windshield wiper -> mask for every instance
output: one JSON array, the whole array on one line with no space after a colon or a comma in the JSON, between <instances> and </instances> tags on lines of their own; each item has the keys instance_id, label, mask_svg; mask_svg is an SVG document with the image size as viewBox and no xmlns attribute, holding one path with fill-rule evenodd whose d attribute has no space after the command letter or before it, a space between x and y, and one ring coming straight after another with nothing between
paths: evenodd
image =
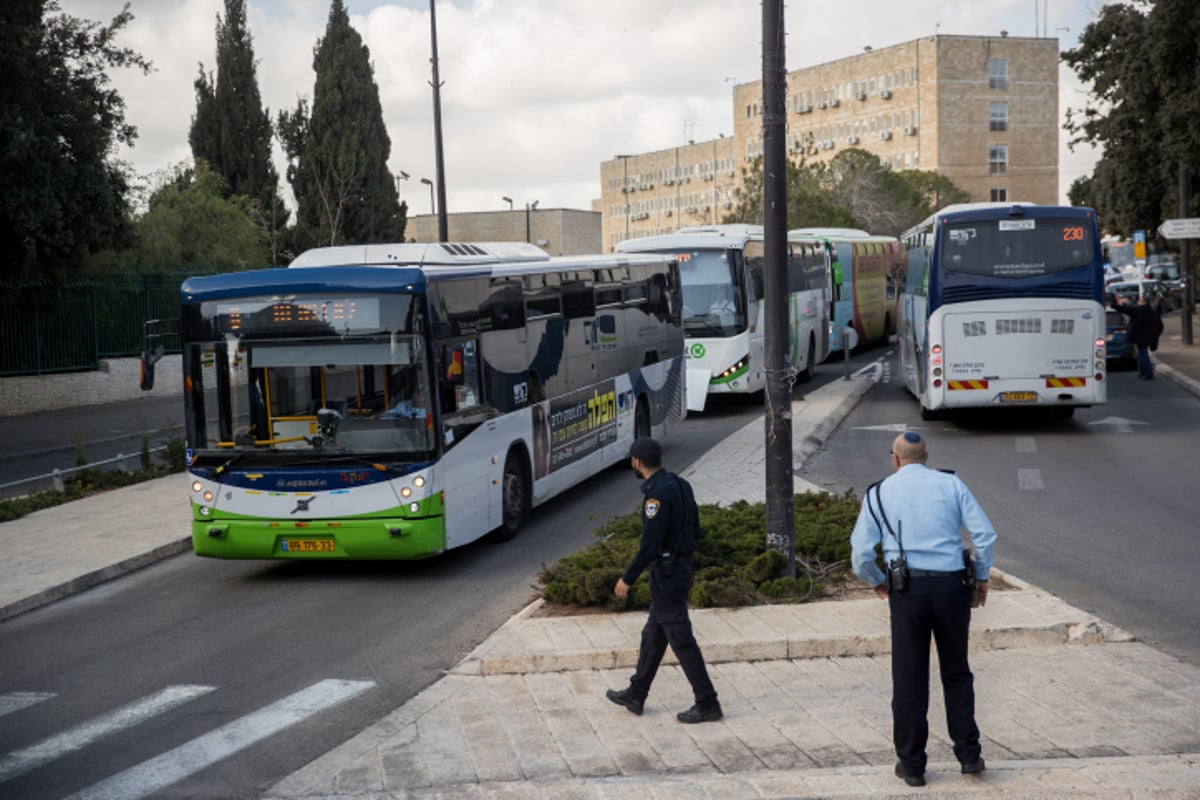
<instances>
[{"instance_id":1,"label":"windshield wiper","mask_svg":"<svg viewBox=\"0 0 1200 800\"><path fill-rule=\"evenodd\" d=\"M354 463L370 467L381 472L394 472L398 474L402 474L401 470L393 465L380 462L374 462L360 456L349 454L344 454L330 455L320 457L315 461L320 464L328 464L342 462Z\"/></svg>"}]
</instances>

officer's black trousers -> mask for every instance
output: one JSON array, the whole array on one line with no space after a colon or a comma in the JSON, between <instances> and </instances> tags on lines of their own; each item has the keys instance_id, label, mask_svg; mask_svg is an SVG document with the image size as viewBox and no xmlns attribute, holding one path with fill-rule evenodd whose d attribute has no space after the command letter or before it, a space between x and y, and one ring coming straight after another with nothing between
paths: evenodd
<instances>
[{"instance_id":1,"label":"officer's black trousers","mask_svg":"<svg viewBox=\"0 0 1200 800\"><path fill-rule=\"evenodd\" d=\"M930 636L936 644L949 733L957 759L964 763L973 761L980 756L979 733L975 720L973 678L968 661L968 635L971 612L971 592L957 575L913 578L907 591L890 593L893 696L892 703L894 744L900 762L909 773L923 773L926 765L927 720L930 674Z\"/></svg>"},{"instance_id":2,"label":"officer's black trousers","mask_svg":"<svg viewBox=\"0 0 1200 800\"><path fill-rule=\"evenodd\" d=\"M694 636L687 609L687 593L692 583L694 572L691 564L681 561L675 565L674 575L667 577L661 576L656 568L652 570L649 577L651 600L648 619L642 631L637 668L630 682L631 689L638 698L644 700L648 693L669 643L692 687L696 704L707 708L717 703L717 694L707 672L700 648Z\"/></svg>"}]
</instances>

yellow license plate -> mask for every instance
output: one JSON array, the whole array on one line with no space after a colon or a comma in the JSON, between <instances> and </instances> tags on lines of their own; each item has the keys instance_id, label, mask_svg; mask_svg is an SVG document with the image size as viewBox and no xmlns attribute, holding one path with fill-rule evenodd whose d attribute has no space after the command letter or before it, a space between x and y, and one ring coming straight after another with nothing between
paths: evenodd
<instances>
[{"instance_id":1,"label":"yellow license plate","mask_svg":"<svg viewBox=\"0 0 1200 800\"><path fill-rule=\"evenodd\" d=\"M1001 393L1000 398L1001 402L1036 402L1038 398L1037 392L1019 391L1014 392L1005 392Z\"/></svg>"},{"instance_id":2,"label":"yellow license plate","mask_svg":"<svg viewBox=\"0 0 1200 800\"><path fill-rule=\"evenodd\" d=\"M333 539L289 539L283 541L283 551L288 552L335 552L335 545Z\"/></svg>"}]
</instances>

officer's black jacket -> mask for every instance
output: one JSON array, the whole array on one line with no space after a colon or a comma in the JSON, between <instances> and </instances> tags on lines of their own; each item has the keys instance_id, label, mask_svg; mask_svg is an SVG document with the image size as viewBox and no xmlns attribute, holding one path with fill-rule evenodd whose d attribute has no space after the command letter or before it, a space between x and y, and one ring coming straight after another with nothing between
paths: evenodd
<instances>
[{"instance_id":1,"label":"officer's black jacket","mask_svg":"<svg viewBox=\"0 0 1200 800\"><path fill-rule=\"evenodd\" d=\"M665 469L660 469L643 482L641 487L644 495L641 512L643 524L643 533L639 550L622 577L627 584L632 584L640 574L666 551L686 556L694 552L696 544L685 523L685 503L683 491L677 476Z\"/></svg>"}]
</instances>

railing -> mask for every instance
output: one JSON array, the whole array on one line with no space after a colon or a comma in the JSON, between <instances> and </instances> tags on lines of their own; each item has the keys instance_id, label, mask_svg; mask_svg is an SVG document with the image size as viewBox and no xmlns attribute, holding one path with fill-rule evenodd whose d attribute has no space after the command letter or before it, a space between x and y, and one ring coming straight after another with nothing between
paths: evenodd
<instances>
[{"instance_id":1,"label":"railing","mask_svg":"<svg viewBox=\"0 0 1200 800\"><path fill-rule=\"evenodd\" d=\"M44 484L49 482L55 491L61 492L65 491L65 477L78 473L114 464L123 472L132 472L127 461L131 459L137 459L139 464L144 452L140 450L133 453L127 454L119 453L114 457L92 463L64 469L56 468L49 473L0 484L0 497L7 496L8 490L31 484ZM161 445L145 451L151 454L166 450L168 445Z\"/></svg>"},{"instance_id":2,"label":"railing","mask_svg":"<svg viewBox=\"0 0 1200 800\"><path fill-rule=\"evenodd\" d=\"M102 279L91 281L72 281L57 286L44 281L0 281L0 376L29 375L98 369L100 358L138 357L144 347L143 324L144 320L178 318L180 314L180 288L184 275L167 274L125 279ZM211 269L190 274L213 274Z\"/></svg>"}]
</instances>

